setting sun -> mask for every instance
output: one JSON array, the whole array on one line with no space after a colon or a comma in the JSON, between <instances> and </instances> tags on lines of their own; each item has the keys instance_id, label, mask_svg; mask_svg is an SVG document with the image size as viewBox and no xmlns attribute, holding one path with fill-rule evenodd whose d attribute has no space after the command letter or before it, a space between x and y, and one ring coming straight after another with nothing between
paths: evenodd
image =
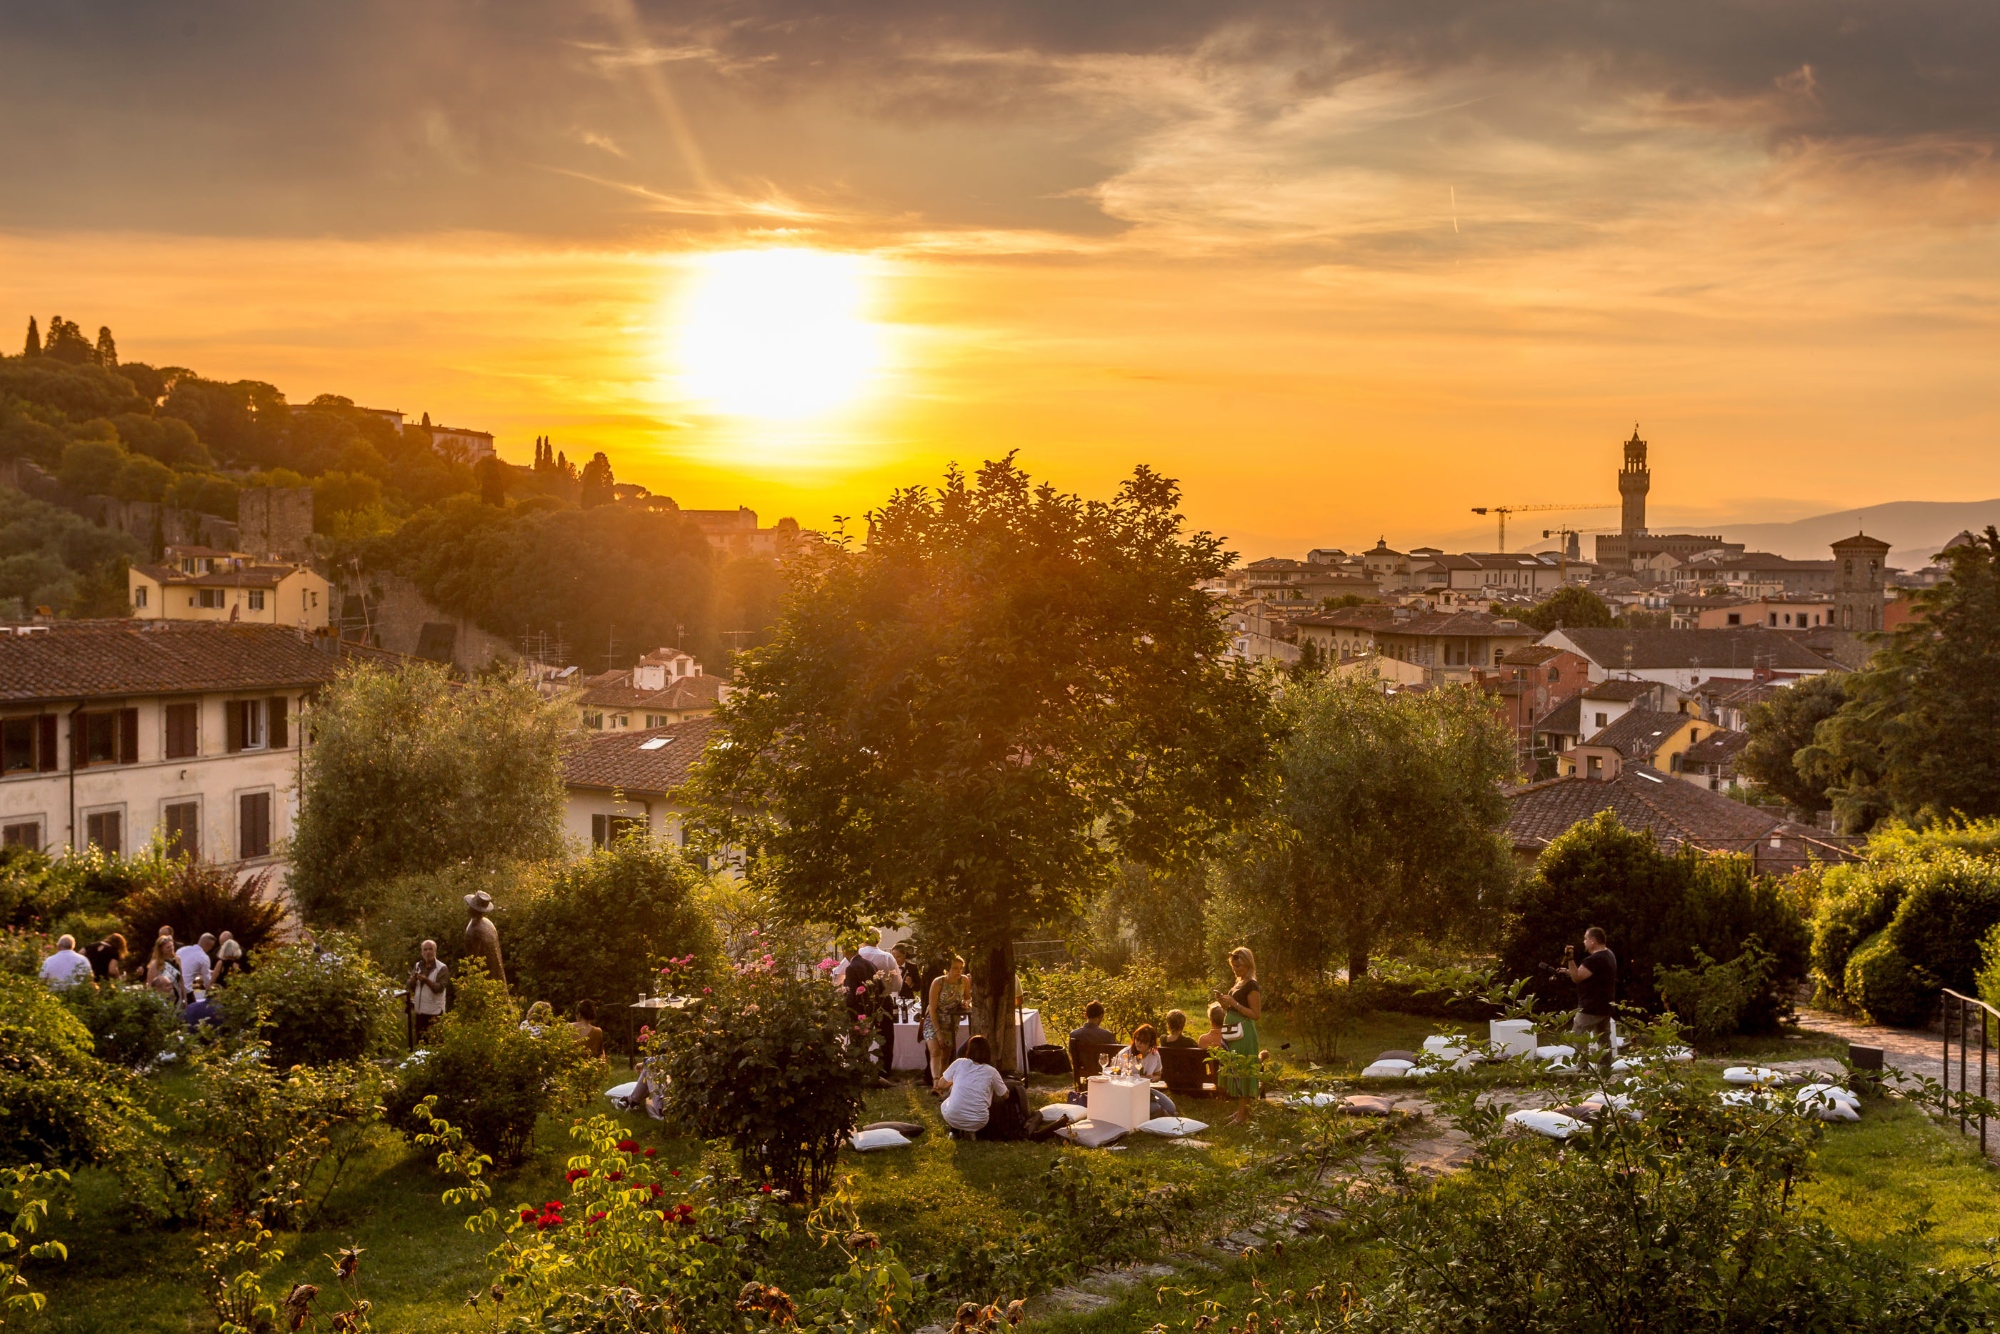
<instances>
[{"instance_id":1,"label":"setting sun","mask_svg":"<svg viewBox=\"0 0 2000 1334\"><path fill-rule=\"evenodd\" d=\"M768 419L798 419L837 409L861 395L883 362L881 331L868 318L871 276L868 260L861 256L804 249L760 249L703 255L695 260L692 280L677 310L673 362L681 392L720 414Z\"/></svg>"}]
</instances>

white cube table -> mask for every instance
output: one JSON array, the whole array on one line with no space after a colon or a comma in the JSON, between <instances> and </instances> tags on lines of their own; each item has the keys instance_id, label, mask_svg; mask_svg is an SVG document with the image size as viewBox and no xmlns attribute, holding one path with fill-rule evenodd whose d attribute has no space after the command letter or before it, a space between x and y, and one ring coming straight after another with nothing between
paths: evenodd
<instances>
[{"instance_id":1,"label":"white cube table","mask_svg":"<svg viewBox=\"0 0 2000 1334\"><path fill-rule=\"evenodd\" d=\"M1490 1022L1490 1042L1503 1056L1510 1057L1532 1055L1538 1044L1538 1039L1534 1025L1531 1020L1496 1020Z\"/></svg>"},{"instance_id":2,"label":"white cube table","mask_svg":"<svg viewBox=\"0 0 2000 1334\"><path fill-rule=\"evenodd\" d=\"M1131 1129L1151 1118L1151 1082L1147 1079L1118 1076L1092 1076L1087 1081L1086 1108L1090 1119L1094 1122Z\"/></svg>"}]
</instances>

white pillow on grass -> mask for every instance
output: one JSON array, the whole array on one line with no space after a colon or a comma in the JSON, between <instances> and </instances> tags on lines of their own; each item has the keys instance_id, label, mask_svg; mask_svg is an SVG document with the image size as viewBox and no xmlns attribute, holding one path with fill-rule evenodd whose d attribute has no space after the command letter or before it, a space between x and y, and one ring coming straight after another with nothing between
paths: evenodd
<instances>
[{"instance_id":1,"label":"white pillow on grass","mask_svg":"<svg viewBox=\"0 0 2000 1334\"><path fill-rule=\"evenodd\" d=\"M1072 1122L1085 1118L1088 1114L1086 1107L1066 1102L1054 1102L1039 1109L1040 1117L1047 1122L1067 1121Z\"/></svg>"},{"instance_id":2,"label":"white pillow on grass","mask_svg":"<svg viewBox=\"0 0 2000 1334\"><path fill-rule=\"evenodd\" d=\"M1585 1123L1577 1118L1549 1110L1524 1110L1509 1114L1506 1118L1507 1123L1550 1138L1565 1139L1574 1133L1585 1128Z\"/></svg>"},{"instance_id":3,"label":"white pillow on grass","mask_svg":"<svg viewBox=\"0 0 2000 1334\"><path fill-rule=\"evenodd\" d=\"M1128 1133L1127 1128L1108 1123L1097 1123L1088 1119L1072 1122L1058 1129L1054 1134L1082 1147L1094 1148L1107 1146Z\"/></svg>"},{"instance_id":4,"label":"white pillow on grass","mask_svg":"<svg viewBox=\"0 0 2000 1334\"><path fill-rule=\"evenodd\" d=\"M1188 1118L1176 1116L1164 1116L1151 1119L1134 1128L1140 1131L1167 1137L1175 1137L1198 1133L1208 1128L1207 1124Z\"/></svg>"},{"instance_id":5,"label":"white pillow on grass","mask_svg":"<svg viewBox=\"0 0 2000 1334\"><path fill-rule=\"evenodd\" d=\"M913 1142L899 1131L888 1128L877 1128L860 1131L850 1137L851 1146L858 1151L867 1151L908 1146Z\"/></svg>"},{"instance_id":6,"label":"white pillow on grass","mask_svg":"<svg viewBox=\"0 0 2000 1334\"><path fill-rule=\"evenodd\" d=\"M1378 1060L1360 1071L1361 1078L1395 1078L1408 1077L1415 1067L1413 1062L1402 1060Z\"/></svg>"},{"instance_id":7,"label":"white pillow on grass","mask_svg":"<svg viewBox=\"0 0 2000 1334\"><path fill-rule=\"evenodd\" d=\"M613 1087L604 1093L606 1098L621 1106L631 1097L638 1087L637 1081L631 1081Z\"/></svg>"},{"instance_id":8,"label":"white pillow on grass","mask_svg":"<svg viewBox=\"0 0 2000 1334\"><path fill-rule=\"evenodd\" d=\"M1782 1072L1764 1067L1737 1066L1726 1068L1722 1075L1723 1082L1735 1085L1755 1085L1776 1084L1784 1082L1785 1076Z\"/></svg>"}]
</instances>

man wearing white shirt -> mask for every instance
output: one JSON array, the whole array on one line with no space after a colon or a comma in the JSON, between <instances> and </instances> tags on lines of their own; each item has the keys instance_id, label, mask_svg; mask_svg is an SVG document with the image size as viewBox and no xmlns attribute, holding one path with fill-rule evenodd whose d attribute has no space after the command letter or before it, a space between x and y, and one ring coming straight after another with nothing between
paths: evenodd
<instances>
[{"instance_id":1,"label":"man wearing white shirt","mask_svg":"<svg viewBox=\"0 0 2000 1334\"><path fill-rule=\"evenodd\" d=\"M41 981L53 988L60 989L94 980L94 971L88 958L76 950L74 937L66 934L58 938L56 951L45 961L40 970Z\"/></svg>"},{"instance_id":2,"label":"man wearing white shirt","mask_svg":"<svg viewBox=\"0 0 2000 1334\"><path fill-rule=\"evenodd\" d=\"M203 933L199 939L199 943L182 946L176 952L185 990L190 993L195 990L208 991L212 981L212 962L208 951L216 946L216 937L211 933Z\"/></svg>"}]
</instances>

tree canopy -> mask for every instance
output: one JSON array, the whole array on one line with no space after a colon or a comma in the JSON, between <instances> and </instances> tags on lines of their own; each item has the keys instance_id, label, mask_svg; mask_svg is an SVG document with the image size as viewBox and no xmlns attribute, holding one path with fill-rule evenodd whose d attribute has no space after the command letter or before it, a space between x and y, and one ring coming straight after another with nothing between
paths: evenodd
<instances>
[{"instance_id":1,"label":"tree canopy","mask_svg":"<svg viewBox=\"0 0 2000 1334\"><path fill-rule=\"evenodd\" d=\"M1847 698L1839 711L1819 724L1812 745L1796 757L1801 771L1825 784L1837 817L1848 831L1863 831L1887 816L1928 820L1956 814L1976 818L2000 814L2000 675L2000 531L1990 526L1983 535L1941 554L1949 577L1915 596L1916 619L1887 636L1865 670L1852 674L1845 683Z\"/></svg>"},{"instance_id":2,"label":"tree canopy","mask_svg":"<svg viewBox=\"0 0 2000 1334\"><path fill-rule=\"evenodd\" d=\"M1611 609L1597 594L1578 585L1566 585L1524 612L1515 613L1518 619L1540 631L1546 633L1560 626L1571 628L1599 628L1613 626L1614 619Z\"/></svg>"},{"instance_id":3,"label":"tree canopy","mask_svg":"<svg viewBox=\"0 0 2000 1334\"><path fill-rule=\"evenodd\" d=\"M304 918L315 923L348 924L368 905L371 888L394 877L452 866L552 856L560 849L563 801L562 758L574 712L541 698L531 685L515 680L453 684L441 667L412 662L393 672L365 666L346 672L330 686L308 716L315 743L304 751L300 811L293 840L290 888Z\"/></svg>"},{"instance_id":4,"label":"tree canopy","mask_svg":"<svg viewBox=\"0 0 2000 1334\"><path fill-rule=\"evenodd\" d=\"M1227 569L1229 555L1209 533L1184 534L1175 484L1142 467L1105 503L1035 485L1010 457L984 465L971 480L953 469L941 489L900 489L870 519L865 548L838 542L799 562L772 642L739 658L734 691L720 711L727 737L709 751L692 788L712 835L749 851L753 875L795 916L847 925L909 916L973 961L976 1020L1008 1051L1014 942L1023 930L1066 913L1115 874L1119 853L1157 865L1186 864L1247 809L1266 753L1263 693L1227 657L1223 624L1198 583Z\"/></svg>"},{"instance_id":5,"label":"tree canopy","mask_svg":"<svg viewBox=\"0 0 2000 1334\"><path fill-rule=\"evenodd\" d=\"M1277 785L1268 814L1249 840L1248 855L1233 891L1253 917L1266 923L1263 938L1275 965L1313 973L1340 957L1353 977L1366 976L1373 951L1399 937L1413 935L1439 940L1466 935L1477 922L1497 920L1512 874L1500 785L1515 765L1512 737L1484 697L1471 687L1453 686L1422 692L1385 692L1373 678L1350 675L1295 679L1278 703Z\"/></svg>"},{"instance_id":6,"label":"tree canopy","mask_svg":"<svg viewBox=\"0 0 2000 1334\"><path fill-rule=\"evenodd\" d=\"M1844 678L1842 674L1827 673L1797 681L1753 708L1747 723L1748 740L1735 763L1739 772L1802 811L1815 814L1831 807L1825 784L1800 769L1796 761L1801 751L1813 744L1818 725L1838 712L1847 698Z\"/></svg>"}]
</instances>

